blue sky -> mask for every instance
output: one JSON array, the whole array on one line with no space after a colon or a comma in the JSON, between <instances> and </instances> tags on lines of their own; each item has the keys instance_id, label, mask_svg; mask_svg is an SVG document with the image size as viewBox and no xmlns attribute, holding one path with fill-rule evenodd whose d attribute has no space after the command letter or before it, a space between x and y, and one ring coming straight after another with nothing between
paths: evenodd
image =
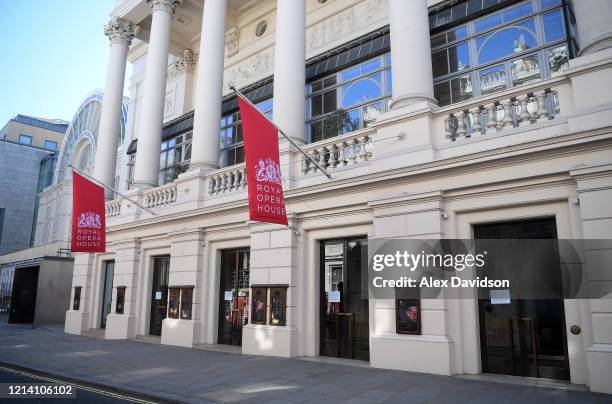
<instances>
[{"instance_id":1,"label":"blue sky","mask_svg":"<svg viewBox=\"0 0 612 404\"><path fill-rule=\"evenodd\" d=\"M103 26L107 22L115 0L3 0L0 7L0 127L17 114L63 119L70 121L81 102L91 90L104 88L109 48L109 42L103 33Z\"/></svg>"}]
</instances>

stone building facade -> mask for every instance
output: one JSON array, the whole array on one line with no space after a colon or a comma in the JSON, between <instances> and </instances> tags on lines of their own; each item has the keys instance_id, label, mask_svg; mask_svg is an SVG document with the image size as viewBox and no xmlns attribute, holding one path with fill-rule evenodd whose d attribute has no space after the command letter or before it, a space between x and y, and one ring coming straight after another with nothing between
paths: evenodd
<instances>
[{"instance_id":1,"label":"stone building facade","mask_svg":"<svg viewBox=\"0 0 612 404\"><path fill-rule=\"evenodd\" d=\"M605 0L443 1L428 0L270 0L254 2L238 0L125 0L117 2L106 32L110 39L109 65L93 176L110 185L119 169L121 186L155 215L119 198L107 202L107 253L76 255L71 308L66 314L66 333L103 332L107 339L157 336L162 344L189 346L204 344L239 345L242 353L279 356L336 356L367 360L375 367L450 375L486 372L561 378L603 392L612 392L612 300L558 300L538 309L528 324L509 326L528 304L495 323L486 314L496 310L478 301L476 291L459 299L418 299L419 327L408 332L401 327L403 304L399 299L361 299L357 280L368 240L383 238L469 239L483 235L572 239L609 239L612 235L612 114L612 3ZM290 137L332 174L330 181L283 139L280 149L289 227L249 222L244 157L239 114L230 84L237 86ZM114 166L126 62L133 63L125 167ZM592 256L610 256L611 250L600 250ZM602 271L602 281L610 281L611 271ZM532 336L539 343L527 349Z\"/></svg>"}]
</instances>

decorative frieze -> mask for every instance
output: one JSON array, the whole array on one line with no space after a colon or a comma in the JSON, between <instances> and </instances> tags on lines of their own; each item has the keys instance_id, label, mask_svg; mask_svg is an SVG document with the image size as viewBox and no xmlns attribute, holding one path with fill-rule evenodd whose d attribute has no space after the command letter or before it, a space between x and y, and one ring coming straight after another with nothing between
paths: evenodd
<instances>
[{"instance_id":1,"label":"decorative frieze","mask_svg":"<svg viewBox=\"0 0 612 404\"><path fill-rule=\"evenodd\" d=\"M104 34L108 37L111 42L116 41L126 41L129 47L133 38L135 37L140 28L129 21L118 17L114 17L108 24L104 26Z\"/></svg>"},{"instance_id":2,"label":"decorative frieze","mask_svg":"<svg viewBox=\"0 0 612 404\"><path fill-rule=\"evenodd\" d=\"M232 83L240 88L269 76L273 74L274 58L274 48L269 48L261 52L226 70L224 77L223 92L225 94L230 93L229 84Z\"/></svg>"},{"instance_id":3,"label":"decorative frieze","mask_svg":"<svg viewBox=\"0 0 612 404\"><path fill-rule=\"evenodd\" d=\"M383 19L387 14L386 7L386 2L382 0L366 0L335 15L312 26L306 31L306 51L310 52L344 38L361 29L369 26L375 22Z\"/></svg>"},{"instance_id":4,"label":"decorative frieze","mask_svg":"<svg viewBox=\"0 0 612 404\"><path fill-rule=\"evenodd\" d=\"M229 58L238 54L239 49L239 45L240 31L234 27L227 32L225 38L225 44L226 58Z\"/></svg>"},{"instance_id":5,"label":"decorative frieze","mask_svg":"<svg viewBox=\"0 0 612 404\"><path fill-rule=\"evenodd\" d=\"M306 32L306 50L309 54L314 51L340 40L345 40L349 36L386 18L387 14L387 2L383 0L366 0L308 28ZM225 70L223 91L224 95L230 93L229 83L233 83L238 87L243 87L272 75L274 67L274 48L269 48ZM236 55L233 51L238 52L239 32L229 31L226 35L226 58Z\"/></svg>"}]
</instances>

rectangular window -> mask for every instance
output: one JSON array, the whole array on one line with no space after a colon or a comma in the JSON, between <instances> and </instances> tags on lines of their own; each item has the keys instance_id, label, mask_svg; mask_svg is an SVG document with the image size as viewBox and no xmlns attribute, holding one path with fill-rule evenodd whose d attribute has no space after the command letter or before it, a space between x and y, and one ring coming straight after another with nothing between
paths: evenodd
<instances>
[{"instance_id":1,"label":"rectangular window","mask_svg":"<svg viewBox=\"0 0 612 404\"><path fill-rule=\"evenodd\" d=\"M287 289L286 287L275 287L270 289L270 324L274 326L286 326L286 311Z\"/></svg>"},{"instance_id":2,"label":"rectangular window","mask_svg":"<svg viewBox=\"0 0 612 404\"><path fill-rule=\"evenodd\" d=\"M193 288L194 287L174 287L168 288L168 309L167 318L191 320L192 318Z\"/></svg>"},{"instance_id":3,"label":"rectangular window","mask_svg":"<svg viewBox=\"0 0 612 404\"><path fill-rule=\"evenodd\" d=\"M251 315L253 324L266 324L267 293L267 288L263 287L252 287L253 294L252 303L252 313Z\"/></svg>"},{"instance_id":4,"label":"rectangular window","mask_svg":"<svg viewBox=\"0 0 612 404\"><path fill-rule=\"evenodd\" d=\"M569 56L564 14L566 10L560 0L526 0L502 9L442 32L438 32L431 36L432 53L431 53L434 78L434 94L440 107L560 75L567 68ZM492 0L473 0L459 4L467 5L467 16L491 7L501 5L504 1ZM450 8L440 11L430 17L437 21L444 16L443 11L455 9Z\"/></svg>"},{"instance_id":5,"label":"rectangular window","mask_svg":"<svg viewBox=\"0 0 612 404\"><path fill-rule=\"evenodd\" d=\"M32 136L21 134L19 136L19 141L18 139L19 144L28 145L32 145Z\"/></svg>"},{"instance_id":6,"label":"rectangular window","mask_svg":"<svg viewBox=\"0 0 612 404\"><path fill-rule=\"evenodd\" d=\"M419 289L413 288L397 288L395 292L396 296L396 332L399 334L421 335L421 318L420 295Z\"/></svg>"},{"instance_id":7,"label":"rectangular window","mask_svg":"<svg viewBox=\"0 0 612 404\"><path fill-rule=\"evenodd\" d=\"M243 135L242 137L242 128L240 112L236 111L222 117L220 122L219 143L220 150L219 161L219 167L227 167L245 162ZM268 118L272 120L273 112L273 99L269 98L254 105Z\"/></svg>"},{"instance_id":8,"label":"rectangular window","mask_svg":"<svg viewBox=\"0 0 612 404\"><path fill-rule=\"evenodd\" d=\"M192 132L188 132L162 142L160 146L160 168L158 182L160 186L171 182L178 178L179 175L187 171L190 164L191 152Z\"/></svg>"},{"instance_id":9,"label":"rectangular window","mask_svg":"<svg viewBox=\"0 0 612 404\"><path fill-rule=\"evenodd\" d=\"M45 140L44 147L46 150L53 151L57 151L57 142L49 140Z\"/></svg>"},{"instance_id":10,"label":"rectangular window","mask_svg":"<svg viewBox=\"0 0 612 404\"><path fill-rule=\"evenodd\" d=\"M179 310L180 292L180 288L169 288L168 314L168 318L179 319Z\"/></svg>"},{"instance_id":11,"label":"rectangular window","mask_svg":"<svg viewBox=\"0 0 612 404\"><path fill-rule=\"evenodd\" d=\"M79 286L75 286L77 287L74 287L73 309L74 311L78 311L80 308L81 291L81 287Z\"/></svg>"},{"instance_id":12,"label":"rectangular window","mask_svg":"<svg viewBox=\"0 0 612 404\"><path fill-rule=\"evenodd\" d=\"M388 53L351 66L331 75L308 83L307 88L307 127L310 143L316 142L351 132L362 128L374 121L382 113L387 111L391 97L391 61ZM437 74L447 74L448 64L445 53L434 68L440 70Z\"/></svg>"},{"instance_id":13,"label":"rectangular window","mask_svg":"<svg viewBox=\"0 0 612 404\"><path fill-rule=\"evenodd\" d=\"M115 314L124 314L125 298L126 287L122 286L118 287L117 286L116 304Z\"/></svg>"},{"instance_id":14,"label":"rectangular window","mask_svg":"<svg viewBox=\"0 0 612 404\"><path fill-rule=\"evenodd\" d=\"M192 309L193 291L193 287L189 287L185 288L182 288L181 291L180 317L181 319L190 320L192 319Z\"/></svg>"}]
</instances>

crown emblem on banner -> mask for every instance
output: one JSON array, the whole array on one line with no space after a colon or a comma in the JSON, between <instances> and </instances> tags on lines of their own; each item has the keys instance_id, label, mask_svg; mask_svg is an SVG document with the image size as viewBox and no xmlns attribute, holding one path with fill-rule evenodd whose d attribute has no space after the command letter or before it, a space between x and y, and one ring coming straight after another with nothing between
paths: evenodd
<instances>
[{"instance_id":1,"label":"crown emblem on banner","mask_svg":"<svg viewBox=\"0 0 612 404\"><path fill-rule=\"evenodd\" d=\"M258 163L255 167L256 173L256 182L268 182L277 184L281 186L281 176L280 165L276 162L269 158L264 159L260 159Z\"/></svg>"},{"instance_id":2,"label":"crown emblem on banner","mask_svg":"<svg viewBox=\"0 0 612 404\"><path fill-rule=\"evenodd\" d=\"M101 223L101 219L100 215L92 212L85 212L80 214L77 225L78 228L92 228L99 229L102 227Z\"/></svg>"}]
</instances>

